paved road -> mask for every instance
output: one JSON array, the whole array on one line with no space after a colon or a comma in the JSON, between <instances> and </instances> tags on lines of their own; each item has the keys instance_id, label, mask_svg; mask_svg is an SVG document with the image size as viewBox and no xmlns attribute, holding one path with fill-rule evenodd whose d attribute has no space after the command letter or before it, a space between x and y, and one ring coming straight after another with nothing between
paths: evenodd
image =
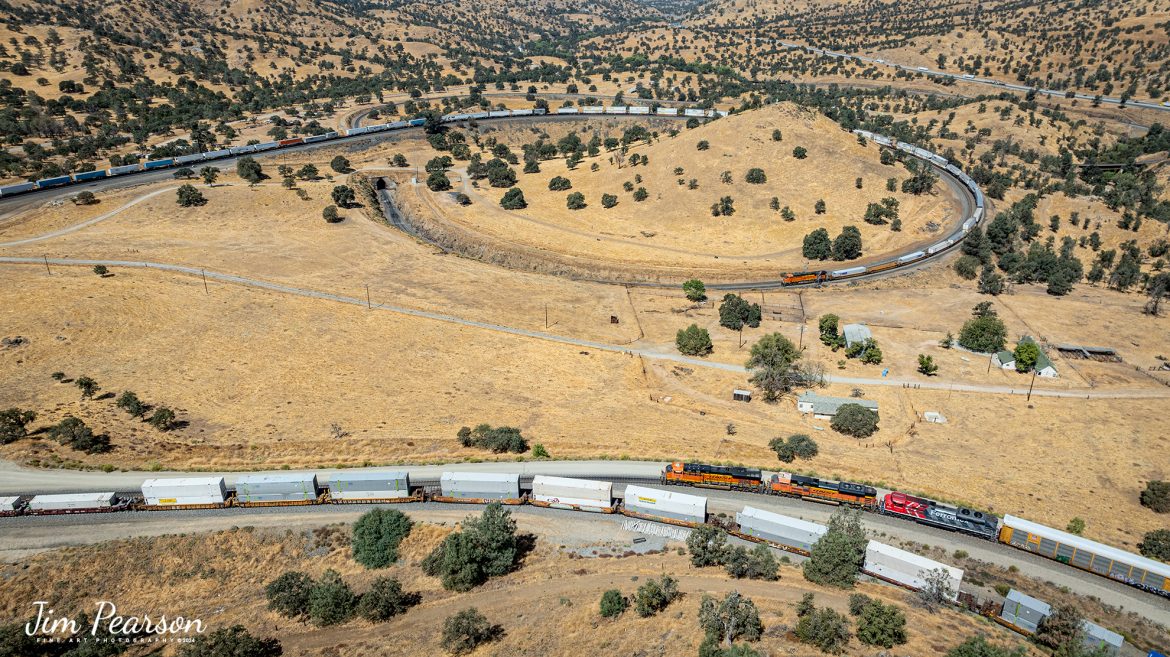
<instances>
[{"instance_id":1,"label":"paved road","mask_svg":"<svg viewBox=\"0 0 1170 657\"><path fill-rule=\"evenodd\" d=\"M172 512L148 512L0 519L0 554L8 550L14 553L95 541L84 528L96 525L111 526L117 536L149 535L182 531L184 525L176 526L176 520L197 522L203 530L240 525L247 519L268 525L274 516L320 519L321 525L350 517L365 506L338 505L321 507L238 509ZM1092 596L1170 627L1170 601L997 543L909 523L896 518L867 514L863 518L868 529L882 542L913 541L943 548L948 555L961 548L977 559L1007 568L1013 566L1030 575L1066 587L1081 595ZM614 480L616 496L623 495L625 481L657 477L665 464L660 462L616 461L551 461L518 463L506 462L370 469L375 470L406 469L414 480L436 480L442 471L520 472L524 476L544 474ZM153 472L102 473L30 470L0 461L0 493L98 490L137 490L145 479L179 473ZM709 498L709 512L733 515L747 505L815 522L826 523L834 508L793 499L729 491L703 490L693 491ZM575 522L590 522L598 518L590 514L518 506L519 513L561 514ZM398 507L404 509L449 509L458 507L428 503ZM315 472L323 483L335 470L272 471L277 472ZM213 473L233 485L238 473ZM110 527L104 527L99 540L110 540Z\"/></svg>"}]
</instances>

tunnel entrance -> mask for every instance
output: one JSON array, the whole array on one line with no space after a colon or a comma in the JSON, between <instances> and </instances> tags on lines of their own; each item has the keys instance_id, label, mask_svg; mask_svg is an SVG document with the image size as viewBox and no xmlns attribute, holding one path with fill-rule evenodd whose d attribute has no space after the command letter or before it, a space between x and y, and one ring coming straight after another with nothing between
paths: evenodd
<instances>
[{"instance_id":1,"label":"tunnel entrance","mask_svg":"<svg viewBox=\"0 0 1170 657\"><path fill-rule=\"evenodd\" d=\"M378 178L375 184L376 190L380 191L387 189L387 183L385 178Z\"/></svg>"}]
</instances>

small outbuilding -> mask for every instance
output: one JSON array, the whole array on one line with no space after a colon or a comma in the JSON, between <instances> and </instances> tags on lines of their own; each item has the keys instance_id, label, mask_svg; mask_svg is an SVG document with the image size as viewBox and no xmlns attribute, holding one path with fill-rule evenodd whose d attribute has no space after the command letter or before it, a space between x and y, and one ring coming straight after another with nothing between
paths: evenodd
<instances>
[{"instance_id":1,"label":"small outbuilding","mask_svg":"<svg viewBox=\"0 0 1170 657\"><path fill-rule=\"evenodd\" d=\"M1023 336L1019 342L1021 343L1032 343L1037 345L1039 351L1036 362L1034 366L1037 376L1048 378L1056 378L1058 375L1056 368L1050 359L1033 339L1029 336ZM992 358L992 363L1003 369L1015 369L1016 365L1014 353L1010 351L999 351Z\"/></svg>"},{"instance_id":2,"label":"small outbuilding","mask_svg":"<svg viewBox=\"0 0 1170 657\"><path fill-rule=\"evenodd\" d=\"M752 398L752 391L748 390L739 389L735 389L733 392L733 400L738 401L746 402L750 402Z\"/></svg>"},{"instance_id":3,"label":"small outbuilding","mask_svg":"<svg viewBox=\"0 0 1170 657\"><path fill-rule=\"evenodd\" d=\"M845 404L857 404L874 412L878 412L878 403L873 401L857 398L849 398L831 397L818 395L810 391L806 391L797 398L797 410L803 414L812 413L817 419L830 419L837 414L840 407Z\"/></svg>"},{"instance_id":4,"label":"small outbuilding","mask_svg":"<svg viewBox=\"0 0 1170 657\"><path fill-rule=\"evenodd\" d=\"M865 324L848 324L843 327L842 331L845 339L847 348L856 343L862 343L869 339L874 338L871 331Z\"/></svg>"}]
</instances>

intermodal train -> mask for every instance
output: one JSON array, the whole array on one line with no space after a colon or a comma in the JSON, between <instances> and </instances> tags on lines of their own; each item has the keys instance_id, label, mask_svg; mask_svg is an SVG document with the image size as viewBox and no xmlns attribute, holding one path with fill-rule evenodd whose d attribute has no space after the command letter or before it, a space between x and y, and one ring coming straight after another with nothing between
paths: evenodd
<instances>
[{"instance_id":1,"label":"intermodal train","mask_svg":"<svg viewBox=\"0 0 1170 657\"><path fill-rule=\"evenodd\" d=\"M315 135L232 147L207 152L153 160L99 170L80 172L0 187L0 199L33 191L95 181L147 171L188 166L229 157L253 154L301 145L324 142L361 135L400 130L424 125L426 119L415 118L407 120L358 127ZM557 114L653 115L678 118L714 118L728 115L725 111L708 109L686 108L681 111L677 108L638 106L615 106L605 107L598 105L579 108L564 107L557 110ZM548 113L544 108L500 110L470 113L445 114L440 120L447 124L467 121L544 115Z\"/></svg>"},{"instance_id":2,"label":"intermodal train","mask_svg":"<svg viewBox=\"0 0 1170 657\"><path fill-rule=\"evenodd\" d=\"M853 132L859 136L888 148L892 148L929 163L957 179L969 192L974 200L974 210L964 220L955 232L925 249L902 255L889 260L866 266L858 266L835 270L817 270L785 273L781 279L784 286L810 285L816 286L829 281L843 280L886 271L913 264L955 247L976 226L983 220L985 213L985 196L977 184L971 177L945 158L928 150L882 135L858 129Z\"/></svg>"},{"instance_id":3,"label":"intermodal train","mask_svg":"<svg viewBox=\"0 0 1170 657\"><path fill-rule=\"evenodd\" d=\"M520 473L444 472L438 483L416 481L405 472L345 471L328 475L328 484L322 486L314 472L239 476L234 488L225 487L223 477L156 479L143 482L141 494L97 493L0 497L0 516L226 508L231 507L422 502L523 504L604 513L616 513L690 527L718 520L707 514L707 498L629 484L622 500L615 500L610 481L534 476L528 493L521 490ZM695 463L675 462L666 465L658 478L637 482L741 491L758 494L787 496L824 504L843 505L998 542L1166 597L1170 597L1170 565L1010 515L998 516L897 491L882 492L870 485L748 468ZM720 523L735 535L805 554L815 540L818 525L749 508L732 523Z\"/></svg>"}]
</instances>

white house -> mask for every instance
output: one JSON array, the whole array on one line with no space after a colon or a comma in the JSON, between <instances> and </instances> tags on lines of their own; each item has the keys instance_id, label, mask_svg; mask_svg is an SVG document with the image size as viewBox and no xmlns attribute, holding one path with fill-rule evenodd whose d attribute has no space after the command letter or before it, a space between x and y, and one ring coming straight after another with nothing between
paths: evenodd
<instances>
[{"instance_id":1,"label":"white house","mask_svg":"<svg viewBox=\"0 0 1170 657\"><path fill-rule=\"evenodd\" d=\"M845 404L857 404L874 412L878 412L878 403L873 401L857 398L845 398L821 396L807 390L797 398L797 410L803 414L812 413L816 419L830 419L837 414L840 407Z\"/></svg>"}]
</instances>

